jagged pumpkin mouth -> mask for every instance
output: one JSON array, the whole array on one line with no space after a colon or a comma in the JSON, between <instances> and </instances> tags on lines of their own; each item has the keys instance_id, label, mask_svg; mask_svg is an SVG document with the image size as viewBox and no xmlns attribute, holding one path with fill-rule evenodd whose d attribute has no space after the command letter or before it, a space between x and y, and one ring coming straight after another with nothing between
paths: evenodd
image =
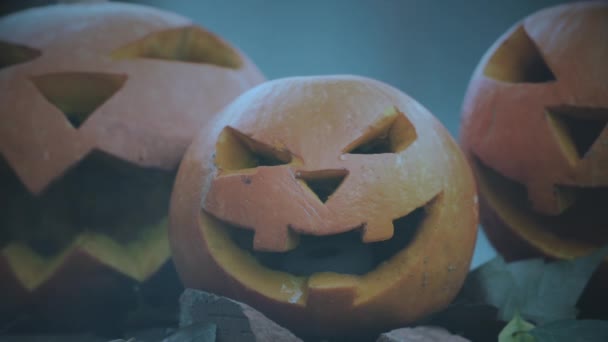
<instances>
[{"instance_id":1,"label":"jagged pumpkin mouth","mask_svg":"<svg viewBox=\"0 0 608 342\"><path fill-rule=\"evenodd\" d=\"M395 221L395 233L391 239L373 243L363 243L361 236L361 226L348 232L327 236L300 235L297 248L286 252L269 252L257 251L253 249L254 231L236 227L228 224L224 226L234 243L240 248L248 253L266 268L287 273L298 276L310 276L315 273L330 272L342 274L363 275L371 271L409 245L414 238L425 216L425 209L422 207Z\"/></svg>"},{"instance_id":2,"label":"jagged pumpkin mouth","mask_svg":"<svg viewBox=\"0 0 608 342\"><path fill-rule=\"evenodd\" d=\"M527 191L524 185L507 178L483 163L480 159L474 157L472 165L477 175L480 192L488 204L507 225L516 234L548 255L560 258L571 258L589 253L594 249L608 244L608 236L605 231L608 226L608 213L605 206L608 201L608 188L604 187L589 188L579 187L557 187L556 191L569 191L576 192L576 201L567 209L559 215L552 216L539 214L532 209L527 195Z\"/></svg>"},{"instance_id":3,"label":"jagged pumpkin mouth","mask_svg":"<svg viewBox=\"0 0 608 342\"><path fill-rule=\"evenodd\" d=\"M103 234L118 242L127 243L137 239L148 227L157 223L166 217L173 176L173 172L145 169L119 160L101 152L93 152L63 176L38 195L29 193L14 175L8 176L10 170L4 161L0 166L3 170L2 188L8 190L5 194L5 205L1 208L3 221L2 237L0 241L0 247L12 241L22 241L41 255L52 255L57 253L73 240L78 234L86 232Z\"/></svg>"},{"instance_id":4,"label":"jagged pumpkin mouth","mask_svg":"<svg viewBox=\"0 0 608 342\"><path fill-rule=\"evenodd\" d=\"M371 296L385 288L402 276L394 271L418 256L408 254L408 247L412 245L421 231L425 229L428 218L435 214L443 197L441 193L424 205L393 221L395 229L392 238L380 242L364 243L362 239L362 225L344 233L326 236L298 235L298 245L288 252L278 252L256 251L253 247L254 231L229 224L201 210L200 227L205 238L210 254L222 268L242 283L270 297L294 304L305 305L311 291L347 288L351 290L369 288L358 292ZM366 300L362 296L358 296L352 304Z\"/></svg>"}]
</instances>

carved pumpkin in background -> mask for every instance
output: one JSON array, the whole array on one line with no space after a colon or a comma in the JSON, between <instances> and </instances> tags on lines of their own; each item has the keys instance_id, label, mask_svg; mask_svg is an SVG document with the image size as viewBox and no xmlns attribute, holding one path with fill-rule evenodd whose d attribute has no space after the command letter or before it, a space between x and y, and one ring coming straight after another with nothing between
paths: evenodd
<instances>
[{"instance_id":1,"label":"carved pumpkin in background","mask_svg":"<svg viewBox=\"0 0 608 342\"><path fill-rule=\"evenodd\" d=\"M587 254L596 248L608 244L608 90L608 4L604 2L582 2L545 9L526 18L507 32L493 45L482 59L471 80L464 104L461 136L462 144L474 167L479 185L481 220L490 240L500 253L510 260L543 255L551 258L568 259ZM608 284L608 269L604 263L600 282L603 294Z\"/></svg>"},{"instance_id":2,"label":"carved pumpkin in background","mask_svg":"<svg viewBox=\"0 0 608 342\"><path fill-rule=\"evenodd\" d=\"M194 133L216 112L245 90L261 82L264 78L246 56L216 36L181 16L142 6L113 3L46 6L19 12L0 19L0 217L0 316L12 318L30 304L43 311L50 307L55 312L97 293L108 294L115 282L144 282L166 263L170 255L166 234L168 200L176 168ZM85 315L88 309L75 314Z\"/></svg>"},{"instance_id":3,"label":"carved pumpkin in background","mask_svg":"<svg viewBox=\"0 0 608 342\"><path fill-rule=\"evenodd\" d=\"M459 289L468 271L476 236L477 218L476 193L470 169L458 147L440 123L423 107L400 91L377 81L353 76L328 76L283 79L266 83L246 92L220 113L198 137L186 154L178 172L170 209L170 240L177 269L185 286L219 293L251 304L278 322L300 333L314 335L354 334L377 331L411 322L447 305Z\"/></svg>"}]
</instances>

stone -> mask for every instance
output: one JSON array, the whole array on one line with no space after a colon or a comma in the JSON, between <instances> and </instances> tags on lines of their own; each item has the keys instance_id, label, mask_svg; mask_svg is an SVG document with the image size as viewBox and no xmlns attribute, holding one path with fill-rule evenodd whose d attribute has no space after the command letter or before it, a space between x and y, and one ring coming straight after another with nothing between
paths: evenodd
<instances>
[{"instance_id":1,"label":"stone","mask_svg":"<svg viewBox=\"0 0 608 342\"><path fill-rule=\"evenodd\" d=\"M440 327L428 326L419 326L421 327L407 328L402 328L383 333L377 340L377 342L469 342L471 341L460 336L451 334L450 332Z\"/></svg>"},{"instance_id":2,"label":"stone","mask_svg":"<svg viewBox=\"0 0 608 342\"><path fill-rule=\"evenodd\" d=\"M210 323L216 325L216 342L253 342L272 341L301 342L303 341L286 329L274 322L258 311L247 305L228 298L219 296L199 290L185 289L180 298L180 317L179 321L180 327L184 327L199 323Z\"/></svg>"},{"instance_id":3,"label":"stone","mask_svg":"<svg viewBox=\"0 0 608 342\"><path fill-rule=\"evenodd\" d=\"M162 340L162 342L217 342L217 328L214 324L210 323L195 323L184 327L180 329L170 336Z\"/></svg>"},{"instance_id":4,"label":"stone","mask_svg":"<svg viewBox=\"0 0 608 342\"><path fill-rule=\"evenodd\" d=\"M53 335L36 334L28 335L25 334L21 335L0 335L0 341L5 342L107 342L109 339L100 337L90 334L75 334Z\"/></svg>"}]
</instances>

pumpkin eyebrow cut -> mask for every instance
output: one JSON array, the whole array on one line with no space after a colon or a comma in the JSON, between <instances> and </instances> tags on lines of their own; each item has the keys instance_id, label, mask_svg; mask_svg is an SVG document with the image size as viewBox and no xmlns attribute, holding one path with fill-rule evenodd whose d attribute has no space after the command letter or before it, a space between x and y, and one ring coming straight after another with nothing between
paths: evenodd
<instances>
[{"instance_id":1,"label":"pumpkin eyebrow cut","mask_svg":"<svg viewBox=\"0 0 608 342\"><path fill-rule=\"evenodd\" d=\"M353 154L372 154L397 153L404 150L417 139L417 133L414 126L404 114L393 106L386 111L384 116L371 126L368 129L363 135L356 139L343 149L344 153Z\"/></svg>"},{"instance_id":2,"label":"pumpkin eyebrow cut","mask_svg":"<svg viewBox=\"0 0 608 342\"><path fill-rule=\"evenodd\" d=\"M540 83L551 82L556 80L555 76L546 62L535 42L530 38L523 25L518 27L511 36L507 38L491 57L484 69L484 75L493 79L500 81L512 83Z\"/></svg>"},{"instance_id":3,"label":"pumpkin eyebrow cut","mask_svg":"<svg viewBox=\"0 0 608 342\"><path fill-rule=\"evenodd\" d=\"M0 51L3 51L0 55L0 69L6 68L14 65L28 62L33 60L41 56L41 51L36 49L31 48L26 46L12 43L0 40Z\"/></svg>"},{"instance_id":4,"label":"pumpkin eyebrow cut","mask_svg":"<svg viewBox=\"0 0 608 342\"><path fill-rule=\"evenodd\" d=\"M116 50L112 53L112 57L118 59L146 58L173 61L215 65L225 68L238 69L243 66L243 61L237 52L213 34L199 27L193 25L179 28L170 29L152 33L140 39L130 43Z\"/></svg>"},{"instance_id":5,"label":"pumpkin eyebrow cut","mask_svg":"<svg viewBox=\"0 0 608 342\"><path fill-rule=\"evenodd\" d=\"M234 171L264 166L272 166L288 164L292 161L292 156L290 152L285 150L279 150L271 146L255 140L243 133L227 125L221 132L216 147L215 163L221 170Z\"/></svg>"}]
</instances>

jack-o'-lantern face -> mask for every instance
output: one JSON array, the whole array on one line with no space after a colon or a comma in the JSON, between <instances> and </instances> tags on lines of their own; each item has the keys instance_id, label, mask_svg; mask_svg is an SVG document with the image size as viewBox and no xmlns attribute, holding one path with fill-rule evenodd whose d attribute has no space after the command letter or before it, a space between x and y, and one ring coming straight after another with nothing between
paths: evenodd
<instances>
[{"instance_id":1,"label":"jack-o'-lantern face","mask_svg":"<svg viewBox=\"0 0 608 342\"><path fill-rule=\"evenodd\" d=\"M339 334L371 331L409 322L446 305L459 288L467 272L475 239L477 213L474 187L469 168L457 147L443 128L425 109L404 94L379 82L357 77L337 76L284 79L259 86L243 95L224 110L196 140L182 162L172 201L170 235L178 270L186 286L205 289L248 302L290 328L311 334Z\"/></svg>"},{"instance_id":2,"label":"jack-o'-lantern face","mask_svg":"<svg viewBox=\"0 0 608 342\"><path fill-rule=\"evenodd\" d=\"M98 3L40 7L4 17L0 21L0 175L0 272L3 308L11 317L14 308L30 300L45 303L63 289L71 296L87 287L104 287L96 275L107 272L142 283L157 271L170 256L165 230L169 195L177 165L195 132L216 112L242 92L263 80L256 67L241 53L219 38L180 16L146 7L114 3Z\"/></svg>"},{"instance_id":3,"label":"jack-o'-lantern face","mask_svg":"<svg viewBox=\"0 0 608 342\"><path fill-rule=\"evenodd\" d=\"M593 248L608 244L608 213L606 209L608 198L608 51L608 5L602 1L564 5L544 10L528 17L500 38L482 59L472 79L463 108L462 142L476 169L482 201L482 222L495 246L510 259L539 255L568 259L589 253Z\"/></svg>"}]
</instances>

